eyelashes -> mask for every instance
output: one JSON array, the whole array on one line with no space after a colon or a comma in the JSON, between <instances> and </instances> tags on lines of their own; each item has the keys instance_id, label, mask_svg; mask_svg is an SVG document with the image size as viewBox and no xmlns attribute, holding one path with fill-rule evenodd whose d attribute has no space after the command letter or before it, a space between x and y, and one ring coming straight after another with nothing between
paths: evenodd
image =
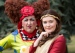
<instances>
[{"instance_id":1,"label":"eyelashes","mask_svg":"<svg viewBox=\"0 0 75 53\"><path fill-rule=\"evenodd\" d=\"M24 21L30 21L28 20L32 21L35 21L37 19L32 18L30 19L24 19Z\"/></svg>"},{"instance_id":2,"label":"eyelashes","mask_svg":"<svg viewBox=\"0 0 75 53\"><path fill-rule=\"evenodd\" d=\"M50 19L49 23L53 23L52 19L51 21ZM44 24L48 23L46 22L48 21L43 21Z\"/></svg>"}]
</instances>

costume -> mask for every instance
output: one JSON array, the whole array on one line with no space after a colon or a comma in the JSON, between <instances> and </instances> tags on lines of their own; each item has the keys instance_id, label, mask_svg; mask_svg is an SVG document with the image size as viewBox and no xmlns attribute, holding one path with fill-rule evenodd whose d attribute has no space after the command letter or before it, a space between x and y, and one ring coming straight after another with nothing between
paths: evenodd
<instances>
[{"instance_id":1,"label":"costume","mask_svg":"<svg viewBox=\"0 0 75 53\"><path fill-rule=\"evenodd\" d=\"M39 34L38 33L38 29L35 28L33 32L29 33L26 31L25 30L24 28L23 30L22 21L25 17L31 16L35 16L35 17L37 24L37 28L39 26L39 22L41 14L43 11L49 9L49 5L50 5L48 1L49 0L38 0L38 1L31 4L26 2L23 0L6 0L5 3L5 12L8 16L8 18L10 18L13 23L16 24L18 29L17 30L13 32L5 38L1 40L0 41L0 52L1 52L5 49L10 48L14 49L14 53L24 53L28 46L29 47L30 47L34 41L34 40L38 38Z\"/></svg>"},{"instance_id":2,"label":"costume","mask_svg":"<svg viewBox=\"0 0 75 53\"><path fill-rule=\"evenodd\" d=\"M14 49L14 53L19 53L24 51L22 51L23 49L24 48L28 46L32 45L32 44L37 37L38 39L39 34L37 33L36 32L36 37L35 35L33 39L28 39L28 42L26 39L22 40L22 37L24 36L20 36L20 35L16 29L13 33L12 31L12 33L2 40L0 40L0 52L7 48L11 48ZM25 36L25 38L26 38L26 37Z\"/></svg>"},{"instance_id":3,"label":"costume","mask_svg":"<svg viewBox=\"0 0 75 53\"><path fill-rule=\"evenodd\" d=\"M46 48L45 45L43 45L44 46L43 49L41 48L42 51L43 49L47 49L47 47L49 47L48 51L46 51L46 53L66 53L66 39L64 38L64 36L61 35L52 42L51 45L47 46ZM37 47L33 47L32 45L30 50L30 53L34 53L36 50ZM49 41L50 42L50 41ZM48 43L48 42L47 43ZM42 47L42 46L41 46ZM45 48L44 48L45 47ZM44 51L45 52L45 51ZM41 53L41 52L40 53Z\"/></svg>"}]
</instances>

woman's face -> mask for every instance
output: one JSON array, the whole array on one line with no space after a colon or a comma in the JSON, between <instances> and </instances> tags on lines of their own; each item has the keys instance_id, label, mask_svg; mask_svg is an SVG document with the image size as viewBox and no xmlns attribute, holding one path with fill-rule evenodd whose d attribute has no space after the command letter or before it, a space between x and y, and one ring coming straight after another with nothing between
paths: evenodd
<instances>
[{"instance_id":1,"label":"woman's face","mask_svg":"<svg viewBox=\"0 0 75 53\"><path fill-rule=\"evenodd\" d=\"M34 16L27 16L29 17L25 17L22 21L22 25L23 29L29 33L32 33L35 29L37 25L37 24L36 20Z\"/></svg>"},{"instance_id":2,"label":"woman's face","mask_svg":"<svg viewBox=\"0 0 75 53\"><path fill-rule=\"evenodd\" d=\"M52 17L44 17L46 18L42 18L42 23L45 31L49 33L54 32L56 28L57 23L55 19Z\"/></svg>"}]
</instances>

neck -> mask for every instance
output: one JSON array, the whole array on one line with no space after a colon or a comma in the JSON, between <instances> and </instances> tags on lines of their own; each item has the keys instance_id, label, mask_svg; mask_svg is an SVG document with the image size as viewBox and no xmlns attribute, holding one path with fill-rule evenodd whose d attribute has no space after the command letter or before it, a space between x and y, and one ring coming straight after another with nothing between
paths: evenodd
<instances>
[{"instance_id":1,"label":"neck","mask_svg":"<svg viewBox=\"0 0 75 53\"><path fill-rule=\"evenodd\" d=\"M27 38L31 38L36 35L36 30L37 32L36 28L32 33L29 33L24 30L21 31L27 36L29 37Z\"/></svg>"}]
</instances>

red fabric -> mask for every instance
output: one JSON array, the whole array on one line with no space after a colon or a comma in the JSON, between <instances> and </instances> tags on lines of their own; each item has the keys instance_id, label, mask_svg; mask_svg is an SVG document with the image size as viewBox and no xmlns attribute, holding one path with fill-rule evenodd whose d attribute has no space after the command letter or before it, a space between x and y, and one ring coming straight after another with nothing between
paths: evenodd
<instances>
[{"instance_id":1,"label":"red fabric","mask_svg":"<svg viewBox=\"0 0 75 53\"><path fill-rule=\"evenodd\" d=\"M48 51L48 53L65 53L66 51L66 38L65 40L64 36L61 36L55 40L50 47ZM30 51L30 53L34 53L37 47L35 47L31 46Z\"/></svg>"},{"instance_id":2,"label":"red fabric","mask_svg":"<svg viewBox=\"0 0 75 53\"><path fill-rule=\"evenodd\" d=\"M24 6L21 10L22 17L21 17L19 22L18 25L18 29L21 29L22 27L22 21L25 17L30 16L34 14L34 8L30 6Z\"/></svg>"},{"instance_id":3,"label":"red fabric","mask_svg":"<svg viewBox=\"0 0 75 53\"><path fill-rule=\"evenodd\" d=\"M37 26L40 26L40 20L37 20Z\"/></svg>"},{"instance_id":4,"label":"red fabric","mask_svg":"<svg viewBox=\"0 0 75 53\"><path fill-rule=\"evenodd\" d=\"M36 51L37 47L33 47L33 43L32 46L30 48L29 53L34 53ZM34 40L34 42L35 42L35 41Z\"/></svg>"},{"instance_id":5,"label":"red fabric","mask_svg":"<svg viewBox=\"0 0 75 53\"><path fill-rule=\"evenodd\" d=\"M29 37L27 38L31 38L36 35L36 31L38 30L35 30L31 33L29 33L24 30L22 30L23 33Z\"/></svg>"},{"instance_id":6,"label":"red fabric","mask_svg":"<svg viewBox=\"0 0 75 53\"><path fill-rule=\"evenodd\" d=\"M25 17L32 15L33 15L34 11L34 8L30 6L26 6L22 8L21 11L22 17L20 19L21 22Z\"/></svg>"}]
</instances>

